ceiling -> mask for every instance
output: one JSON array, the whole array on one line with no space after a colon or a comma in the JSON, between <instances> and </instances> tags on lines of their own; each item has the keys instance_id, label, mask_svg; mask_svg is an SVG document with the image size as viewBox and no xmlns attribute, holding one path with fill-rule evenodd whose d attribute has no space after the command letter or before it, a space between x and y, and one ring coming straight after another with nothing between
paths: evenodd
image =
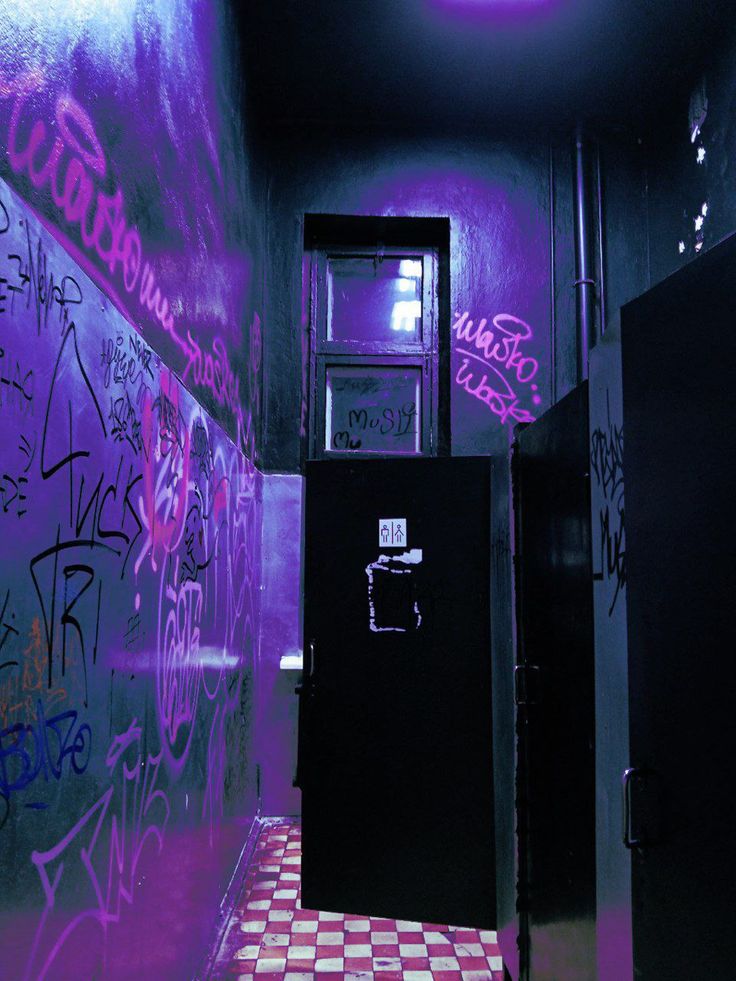
<instances>
[{"instance_id":1,"label":"ceiling","mask_svg":"<svg viewBox=\"0 0 736 981\"><path fill-rule=\"evenodd\" d=\"M678 94L690 91L720 38L733 34L729 3L708 0L358 0L233 0L244 57L249 103L262 126L317 125L395 128L437 132L476 129L486 135L498 127L546 124L566 126L579 117L638 127L662 113Z\"/></svg>"}]
</instances>

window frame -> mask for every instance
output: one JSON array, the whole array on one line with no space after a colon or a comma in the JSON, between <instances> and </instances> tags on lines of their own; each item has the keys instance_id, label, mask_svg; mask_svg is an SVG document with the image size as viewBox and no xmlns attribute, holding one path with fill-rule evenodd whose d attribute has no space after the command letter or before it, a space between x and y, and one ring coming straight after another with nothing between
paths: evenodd
<instances>
[{"instance_id":1,"label":"window frame","mask_svg":"<svg viewBox=\"0 0 736 981\"><path fill-rule=\"evenodd\" d=\"M308 454L310 459L419 457L436 455L438 442L438 326L439 308L438 285L439 249L430 246L330 245L321 244L312 248L309 255L310 297L309 329ZM343 367L404 367L421 369L421 418L419 451L412 454L325 448L326 419L326 388L327 368L333 365ZM365 258L379 263L392 258L422 260L422 303L421 338L417 340L328 340L328 264L332 258Z\"/></svg>"}]
</instances>

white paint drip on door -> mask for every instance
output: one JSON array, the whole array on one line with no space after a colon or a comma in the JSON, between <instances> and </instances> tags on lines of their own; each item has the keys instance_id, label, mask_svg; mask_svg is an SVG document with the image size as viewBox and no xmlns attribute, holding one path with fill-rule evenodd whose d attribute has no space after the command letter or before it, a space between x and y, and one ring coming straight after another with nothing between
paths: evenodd
<instances>
[{"instance_id":1,"label":"white paint drip on door","mask_svg":"<svg viewBox=\"0 0 736 981\"><path fill-rule=\"evenodd\" d=\"M414 621L410 626L390 625L392 624L379 625L376 610L376 602L375 589L377 575L400 576L411 576L413 571L412 567L422 563L423 553L421 549L412 549L397 555L392 556L380 554L377 560L366 567L368 583L369 627L372 632L405 632L409 629L418 629L422 621L421 613L416 598L412 602L411 607L405 616L407 625Z\"/></svg>"}]
</instances>

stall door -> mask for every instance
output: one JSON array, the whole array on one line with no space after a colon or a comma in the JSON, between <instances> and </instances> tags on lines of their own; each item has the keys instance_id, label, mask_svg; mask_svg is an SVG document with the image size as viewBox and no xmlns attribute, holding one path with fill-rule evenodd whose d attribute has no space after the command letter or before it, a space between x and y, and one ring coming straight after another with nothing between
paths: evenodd
<instances>
[{"instance_id":1,"label":"stall door","mask_svg":"<svg viewBox=\"0 0 736 981\"><path fill-rule=\"evenodd\" d=\"M733 286L736 275L736 241L731 238L622 310L622 337L627 559L630 761L626 790L626 844L631 850L634 976L649 981L683 981L736 977L736 846L734 796L736 769L736 406L734 391L736 344Z\"/></svg>"},{"instance_id":2,"label":"stall door","mask_svg":"<svg viewBox=\"0 0 736 981\"><path fill-rule=\"evenodd\" d=\"M298 780L303 792L302 904L307 908L488 928L495 925L494 831L489 598L490 550L490 462L488 458L319 461L306 465L305 676L301 694Z\"/></svg>"},{"instance_id":3,"label":"stall door","mask_svg":"<svg viewBox=\"0 0 736 981\"><path fill-rule=\"evenodd\" d=\"M595 939L595 846L593 601L590 526L588 426L588 388L585 382L519 434L515 466L519 622L517 683L519 742L519 828L522 928L526 942L522 948L522 976L537 981L594 981L596 974Z\"/></svg>"}]
</instances>

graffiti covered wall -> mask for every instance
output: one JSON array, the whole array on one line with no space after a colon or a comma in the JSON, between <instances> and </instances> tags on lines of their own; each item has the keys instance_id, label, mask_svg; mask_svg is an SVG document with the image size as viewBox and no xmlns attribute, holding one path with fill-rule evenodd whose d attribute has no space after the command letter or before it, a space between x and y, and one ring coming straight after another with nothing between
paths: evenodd
<instances>
[{"instance_id":1,"label":"graffiti covered wall","mask_svg":"<svg viewBox=\"0 0 736 981\"><path fill-rule=\"evenodd\" d=\"M131 0L0 4L0 419L0 838L2 977L180 978L192 975L204 954L220 902L259 804L253 730L260 571L261 479L256 465L260 385L262 222L260 172L244 121L238 54L225 3L198 4L188 0Z\"/></svg>"},{"instance_id":2,"label":"graffiti covered wall","mask_svg":"<svg viewBox=\"0 0 736 981\"><path fill-rule=\"evenodd\" d=\"M199 400L253 458L255 451L253 409L259 390L249 370L251 350L260 344L257 286L261 278L262 215L257 167L253 162L252 140L244 131L242 84L229 7L221 2L198 4L188 0L123 0L107 4L78 0L63 4L0 1L2 57L0 69L0 139L2 176L34 207L84 269L181 378Z\"/></svg>"},{"instance_id":3,"label":"graffiti covered wall","mask_svg":"<svg viewBox=\"0 0 736 981\"><path fill-rule=\"evenodd\" d=\"M108 976L130 976L162 953L152 937L175 936L180 928L157 903L179 876L184 922L206 897L210 926L225 875L231 870L255 808L249 725L256 621L259 475L165 365L3 183L0 187L0 413L4 430L0 454L0 593L0 865L3 871L2 919L5 951L14 951L14 977L98 976L105 961ZM124 922L123 936L137 923L136 944L119 958L115 927ZM155 976L168 976L165 957Z\"/></svg>"}]
</instances>

